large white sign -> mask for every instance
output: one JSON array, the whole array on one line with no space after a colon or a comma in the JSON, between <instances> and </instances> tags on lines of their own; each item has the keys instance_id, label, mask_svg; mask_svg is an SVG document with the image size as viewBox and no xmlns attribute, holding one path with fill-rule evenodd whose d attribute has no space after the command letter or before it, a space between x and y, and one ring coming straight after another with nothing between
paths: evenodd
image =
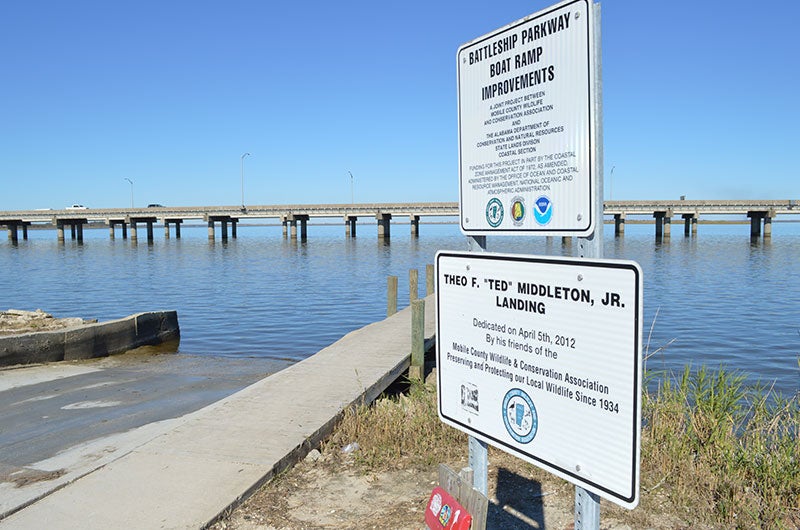
<instances>
[{"instance_id":1,"label":"large white sign","mask_svg":"<svg viewBox=\"0 0 800 530\"><path fill-rule=\"evenodd\" d=\"M457 54L459 118L459 169L461 230L468 235L515 233L534 233L540 235L587 236L594 231L596 187L593 182L595 81L594 70L594 12L589 0L570 0L556 5L479 38L460 47Z\"/></svg>"},{"instance_id":2,"label":"large white sign","mask_svg":"<svg viewBox=\"0 0 800 530\"><path fill-rule=\"evenodd\" d=\"M595 260L484 253L438 252L437 257L437 354L440 420L627 508L636 507L639 498L642 284L642 271L636 262L619 260Z\"/></svg>"}]
</instances>

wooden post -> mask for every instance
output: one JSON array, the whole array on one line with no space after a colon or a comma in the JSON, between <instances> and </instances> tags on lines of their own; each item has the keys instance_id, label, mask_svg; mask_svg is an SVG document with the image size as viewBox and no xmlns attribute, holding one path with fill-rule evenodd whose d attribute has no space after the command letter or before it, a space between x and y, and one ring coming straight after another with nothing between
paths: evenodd
<instances>
[{"instance_id":1,"label":"wooden post","mask_svg":"<svg viewBox=\"0 0 800 530\"><path fill-rule=\"evenodd\" d=\"M397 312L397 304L398 282L398 278L395 276L389 276L387 279L387 317L392 315Z\"/></svg>"},{"instance_id":2,"label":"wooden post","mask_svg":"<svg viewBox=\"0 0 800 530\"><path fill-rule=\"evenodd\" d=\"M433 264L426 264L426 296L434 294L435 286L434 268Z\"/></svg>"},{"instance_id":3,"label":"wooden post","mask_svg":"<svg viewBox=\"0 0 800 530\"><path fill-rule=\"evenodd\" d=\"M418 269L410 269L409 272L409 297L410 303L418 299Z\"/></svg>"},{"instance_id":4,"label":"wooden post","mask_svg":"<svg viewBox=\"0 0 800 530\"><path fill-rule=\"evenodd\" d=\"M488 500L487 496L476 489L472 487L474 471L470 468L463 468L457 473L444 464L440 464L438 476L440 486L457 500L473 516L472 527L473 530L485 530L486 526L488 509Z\"/></svg>"},{"instance_id":5,"label":"wooden post","mask_svg":"<svg viewBox=\"0 0 800 530\"><path fill-rule=\"evenodd\" d=\"M424 337L425 309L425 301L417 299L411 302L412 310L412 340L411 363L409 371L409 379L424 380L424 364L425 360Z\"/></svg>"}]
</instances>

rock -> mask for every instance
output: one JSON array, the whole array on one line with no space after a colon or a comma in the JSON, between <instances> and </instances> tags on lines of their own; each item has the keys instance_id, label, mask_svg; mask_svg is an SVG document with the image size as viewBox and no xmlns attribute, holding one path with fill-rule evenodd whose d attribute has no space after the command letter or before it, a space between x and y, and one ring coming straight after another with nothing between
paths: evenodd
<instances>
[{"instance_id":1,"label":"rock","mask_svg":"<svg viewBox=\"0 0 800 530\"><path fill-rule=\"evenodd\" d=\"M316 449L312 450L312 452L311 450L305 458L306 461L311 463L315 463L321 460L322 458L322 454Z\"/></svg>"},{"instance_id":2,"label":"rock","mask_svg":"<svg viewBox=\"0 0 800 530\"><path fill-rule=\"evenodd\" d=\"M14 309L9 309L0 313L0 335L10 335L41 331L48 331L78 326L91 322L78 317L64 318L56 318L40 309L33 311Z\"/></svg>"}]
</instances>

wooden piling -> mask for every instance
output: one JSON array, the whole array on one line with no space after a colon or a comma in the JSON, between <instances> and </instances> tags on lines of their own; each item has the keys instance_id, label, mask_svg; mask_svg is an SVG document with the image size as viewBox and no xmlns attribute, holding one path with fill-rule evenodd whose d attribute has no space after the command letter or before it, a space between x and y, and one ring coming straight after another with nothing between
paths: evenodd
<instances>
[{"instance_id":1,"label":"wooden piling","mask_svg":"<svg viewBox=\"0 0 800 530\"><path fill-rule=\"evenodd\" d=\"M397 313L397 304L398 282L398 276L389 276L387 279L387 317Z\"/></svg>"},{"instance_id":2,"label":"wooden piling","mask_svg":"<svg viewBox=\"0 0 800 530\"><path fill-rule=\"evenodd\" d=\"M426 296L430 296L430 295L434 294L435 286L434 268L433 264L426 264Z\"/></svg>"},{"instance_id":3,"label":"wooden piling","mask_svg":"<svg viewBox=\"0 0 800 530\"><path fill-rule=\"evenodd\" d=\"M411 363L409 370L409 379L423 380L424 376L425 353L424 342L425 304L424 299L416 299L411 302L412 310L412 316L411 320L412 326Z\"/></svg>"}]
</instances>

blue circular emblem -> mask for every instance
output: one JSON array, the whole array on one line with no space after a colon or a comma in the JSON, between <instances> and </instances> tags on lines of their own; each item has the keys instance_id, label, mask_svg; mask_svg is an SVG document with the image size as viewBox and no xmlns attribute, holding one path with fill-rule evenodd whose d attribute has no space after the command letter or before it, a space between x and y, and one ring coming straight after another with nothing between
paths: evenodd
<instances>
[{"instance_id":1,"label":"blue circular emblem","mask_svg":"<svg viewBox=\"0 0 800 530\"><path fill-rule=\"evenodd\" d=\"M491 227L496 227L501 224L504 216L504 209L501 201L497 198L491 198L487 204L485 213L487 221Z\"/></svg>"},{"instance_id":2,"label":"blue circular emblem","mask_svg":"<svg viewBox=\"0 0 800 530\"><path fill-rule=\"evenodd\" d=\"M521 389L515 388L508 391L503 400L503 418L504 424L508 432L513 439L520 443L526 444L533 440L538 430L538 414L531 398Z\"/></svg>"},{"instance_id":3,"label":"blue circular emblem","mask_svg":"<svg viewBox=\"0 0 800 530\"><path fill-rule=\"evenodd\" d=\"M534 217L537 223L541 225L544 225L549 223L552 217L553 204L547 196L541 196L535 200L534 207L533 206Z\"/></svg>"}]
</instances>

